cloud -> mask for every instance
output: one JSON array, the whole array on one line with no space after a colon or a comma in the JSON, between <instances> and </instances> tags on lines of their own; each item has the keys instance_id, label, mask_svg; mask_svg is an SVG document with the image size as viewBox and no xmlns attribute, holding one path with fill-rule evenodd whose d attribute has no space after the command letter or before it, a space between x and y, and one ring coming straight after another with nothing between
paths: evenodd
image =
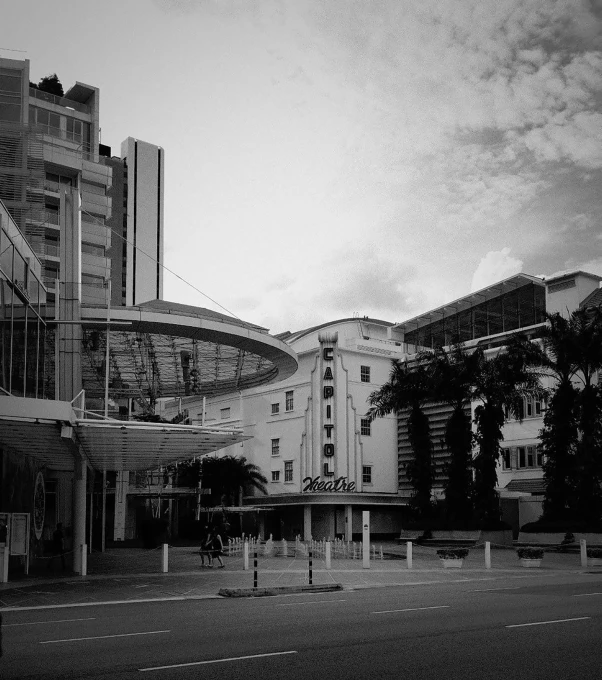
<instances>
[{"instance_id":1,"label":"cloud","mask_svg":"<svg viewBox=\"0 0 602 680\"><path fill-rule=\"evenodd\" d=\"M506 247L499 251L490 251L482 258L472 277L471 292L477 291L499 281L509 277L522 271L523 262L510 256L510 248Z\"/></svg>"}]
</instances>

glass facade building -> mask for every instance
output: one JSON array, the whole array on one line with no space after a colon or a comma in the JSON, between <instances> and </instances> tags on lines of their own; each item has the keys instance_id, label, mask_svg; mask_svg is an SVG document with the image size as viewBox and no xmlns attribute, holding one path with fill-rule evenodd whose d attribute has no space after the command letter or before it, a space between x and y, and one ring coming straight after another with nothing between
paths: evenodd
<instances>
[{"instance_id":1,"label":"glass facade building","mask_svg":"<svg viewBox=\"0 0 602 680\"><path fill-rule=\"evenodd\" d=\"M8 212L4 204L0 202L0 388L2 394L34 398L46 398L47 374L47 329L43 315L46 302L46 289L41 279L41 264Z\"/></svg>"}]
</instances>

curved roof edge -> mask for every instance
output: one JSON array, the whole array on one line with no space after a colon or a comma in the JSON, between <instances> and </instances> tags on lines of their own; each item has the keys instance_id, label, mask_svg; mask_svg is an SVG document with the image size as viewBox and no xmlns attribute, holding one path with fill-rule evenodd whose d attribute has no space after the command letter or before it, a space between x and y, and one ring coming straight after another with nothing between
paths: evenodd
<instances>
[{"instance_id":1,"label":"curved roof edge","mask_svg":"<svg viewBox=\"0 0 602 680\"><path fill-rule=\"evenodd\" d=\"M355 323L360 322L368 323L390 327L394 326L394 323L365 316L363 317L349 317L326 322L309 328L293 332L287 331L278 334L274 337L289 342L300 339L311 333L337 324L355 322Z\"/></svg>"},{"instance_id":2,"label":"curved roof edge","mask_svg":"<svg viewBox=\"0 0 602 680\"><path fill-rule=\"evenodd\" d=\"M151 333L170 336L181 337L231 346L259 355L273 363L277 371L276 375L270 382L285 380L296 372L298 365L296 353L285 343L259 327L203 309L161 301L161 306L155 306L149 303L132 307L115 307L110 310L111 321L118 322L121 329L137 333ZM81 320L87 327L98 325L99 328L107 328L107 309L103 306L81 305Z\"/></svg>"}]
</instances>

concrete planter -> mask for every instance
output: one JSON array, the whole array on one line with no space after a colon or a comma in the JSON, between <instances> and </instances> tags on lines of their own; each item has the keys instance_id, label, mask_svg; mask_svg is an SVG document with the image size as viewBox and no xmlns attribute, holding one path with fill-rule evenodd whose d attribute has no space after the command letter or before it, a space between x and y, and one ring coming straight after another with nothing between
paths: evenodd
<instances>
[{"instance_id":1,"label":"concrete planter","mask_svg":"<svg viewBox=\"0 0 602 680\"><path fill-rule=\"evenodd\" d=\"M519 558L520 560L521 565L526 568L539 568L541 565L542 559L537 559Z\"/></svg>"},{"instance_id":2,"label":"concrete planter","mask_svg":"<svg viewBox=\"0 0 602 680\"><path fill-rule=\"evenodd\" d=\"M462 568L463 562L463 558L458 559L456 558L440 558L444 568Z\"/></svg>"}]
</instances>

